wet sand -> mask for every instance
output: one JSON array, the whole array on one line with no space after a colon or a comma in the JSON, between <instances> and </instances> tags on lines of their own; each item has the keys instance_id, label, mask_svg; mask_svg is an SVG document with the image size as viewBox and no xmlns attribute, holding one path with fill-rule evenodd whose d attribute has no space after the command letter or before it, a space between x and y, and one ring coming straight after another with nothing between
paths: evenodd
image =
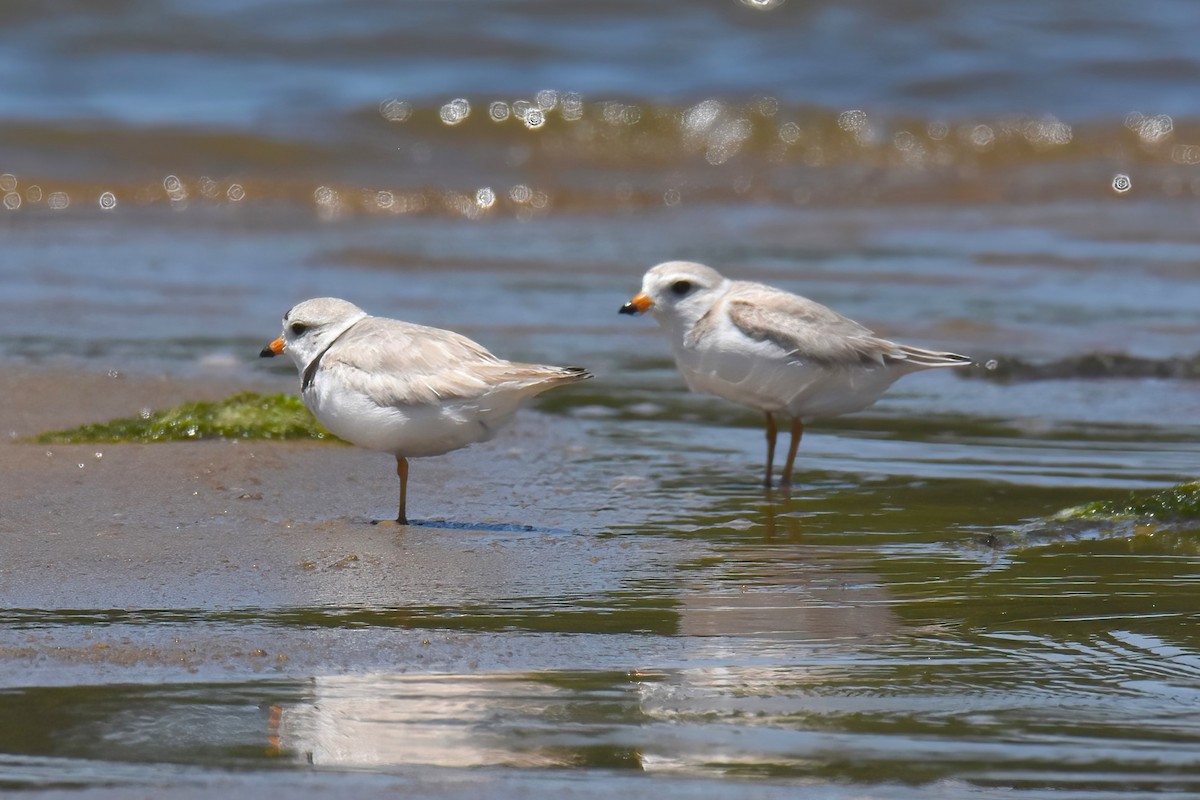
<instances>
[{"instance_id":1,"label":"wet sand","mask_svg":"<svg viewBox=\"0 0 1200 800\"><path fill-rule=\"evenodd\" d=\"M52 615L56 609L113 609L109 622L127 621L123 609L175 609L163 621L187 621L202 609L303 608L333 604L396 606L447 601L455 594L514 590L506 576L521 574L523 557L496 542L481 548L479 532L543 539L594 520L553 500L572 490L560 481L571 460L586 457L586 443L571 424L544 426L532 410L494 441L446 457L415 461L410 482L410 508L424 524L411 528L370 522L394 514L397 489L392 457L335 444L249 441L210 441L150 444L38 445L24 440L34 434L199 399L218 399L240 390L281 391L279 383L246 384L11 368L0 377L0 391L8 400L0 411L0 428L8 434L0 452L4 488L3 531L5 556L0 564L0 595L8 609L38 609L37 615ZM8 682L21 683L22 664L44 682L44 657L105 669L134 664L198 668L220 662L233 669L259 673L264 667L310 668L332 651L310 657L285 654L278 638L236 640L225 631L216 642L180 641L170 627L143 626L146 638L122 644L103 639L25 635L6 628L0 657L9 662ZM419 648L428 635L401 631L396 637ZM394 650L366 659L395 663ZM335 658L346 666L355 659L342 652Z\"/></svg>"}]
</instances>

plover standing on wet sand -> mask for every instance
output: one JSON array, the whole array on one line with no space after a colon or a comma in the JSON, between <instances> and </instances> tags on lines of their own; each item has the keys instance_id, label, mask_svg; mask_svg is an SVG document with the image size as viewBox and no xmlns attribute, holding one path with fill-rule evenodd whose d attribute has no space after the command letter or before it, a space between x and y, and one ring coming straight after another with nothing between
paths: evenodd
<instances>
[{"instance_id":1,"label":"plover standing on wet sand","mask_svg":"<svg viewBox=\"0 0 1200 800\"><path fill-rule=\"evenodd\" d=\"M557 367L511 362L498 358L477 343L455 332L372 316L350 302L334 298L316 298L297 304L283 316L283 334L260 352L263 358L285 353L294 362L302 380L301 393L306 406L331 433L358 446L394 454L400 483L397 523L407 524L406 501L409 458L440 455L490 438L513 417L521 402L552 388L592 377L587 371L576 367Z\"/></svg>"},{"instance_id":2,"label":"plover standing on wet sand","mask_svg":"<svg viewBox=\"0 0 1200 800\"><path fill-rule=\"evenodd\" d=\"M969 366L971 358L953 353L930 351L878 338L863 326L812 300L759 283L729 280L710 267L691 262L675 261L656 265L645 274L641 291L619 310L626 315L649 311L668 332L677 366L691 390L712 394L764 412L766 419L767 451L765 486L770 487L777 432L776 415L790 419L792 437L780 484L790 486L794 462L806 419L836 416L864 409L875 402L893 382L907 374L929 368Z\"/></svg>"}]
</instances>

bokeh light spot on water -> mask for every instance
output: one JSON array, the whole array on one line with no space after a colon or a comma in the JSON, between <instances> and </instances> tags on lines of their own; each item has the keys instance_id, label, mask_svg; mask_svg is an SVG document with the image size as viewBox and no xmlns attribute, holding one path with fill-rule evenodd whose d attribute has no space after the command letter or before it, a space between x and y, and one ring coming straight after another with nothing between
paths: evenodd
<instances>
[{"instance_id":1,"label":"bokeh light spot on water","mask_svg":"<svg viewBox=\"0 0 1200 800\"><path fill-rule=\"evenodd\" d=\"M710 132L708 139L709 145L705 154L706 160L713 165L723 164L739 152L752 131L752 126L749 120L743 119L737 119L723 122Z\"/></svg>"},{"instance_id":2,"label":"bokeh light spot on water","mask_svg":"<svg viewBox=\"0 0 1200 800\"><path fill-rule=\"evenodd\" d=\"M477 190L475 197L475 202L478 207L482 209L492 208L496 200L495 193L491 187L483 187Z\"/></svg>"},{"instance_id":3,"label":"bokeh light spot on water","mask_svg":"<svg viewBox=\"0 0 1200 800\"><path fill-rule=\"evenodd\" d=\"M879 132L875 126L871 125L868 116L865 111L857 109L850 109L840 113L837 122L839 128L852 136L857 144L864 147L872 146L878 143Z\"/></svg>"},{"instance_id":4,"label":"bokeh light spot on water","mask_svg":"<svg viewBox=\"0 0 1200 800\"><path fill-rule=\"evenodd\" d=\"M984 150L988 149L994 144L996 136L995 132L991 126L984 124L978 124L972 128L968 136L969 140L974 147L979 150Z\"/></svg>"},{"instance_id":5,"label":"bokeh light spot on water","mask_svg":"<svg viewBox=\"0 0 1200 800\"><path fill-rule=\"evenodd\" d=\"M535 94L535 98L538 108L545 112L551 111L559 105L559 94L556 90L544 89Z\"/></svg>"},{"instance_id":6,"label":"bokeh light spot on water","mask_svg":"<svg viewBox=\"0 0 1200 800\"><path fill-rule=\"evenodd\" d=\"M70 204L70 200L69 195L65 192L57 191L51 193L47 199L47 203L48 207L54 210L62 210L68 208Z\"/></svg>"},{"instance_id":7,"label":"bokeh light spot on water","mask_svg":"<svg viewBox=\"0 0 1200 800\"><path fill-rule=\"evenodd\" d=\"M382 190L375 193L375 204L381 209L385 210L392 209L395 205L395 195L390 191Z\"/></svg>"},{"instance_id":8,"label":"bokeh light spot on water","mask_svg":"<svg viewBox=\"0 0 1200 800\"><path fill-rule=\"evenodd\" d=\"M999 363L997 359L989 359L984 365L985 369L989 371L993 371L999 368Z\"/></svg>"},{"instance_id":9,"label":"bokeh light spot on water","mask_svg":"<svg viewBox=\"0 0 1200 800\"><path fill-rule=\"evenodd\" d=\"M684 111L680 119L683 134L690 148L703 148L706 160L713 165L723 164L739 152L754 128L749 119L732 118L726 105L716 99L707 99Z\"/></svg>"},{"instance_id":10,"label":"bokeh light spot on water","mask_svg":"<svg viewBox=\"0 0 1200 800\"><path fill-rule=\"evenodd\" d=\"M685 111L682 118L682 124L686 134L699 135L706 133L722 115L723 107L719 100L709 99L701 102Z\"/></svg>"},{"instance_id":11,"label":"bokeh light spot on water","mask_svg":"<svg viewBox=\"0 0 1200 800\"><path fill-rule=\"evenodd\" d=\"M922 168L926 165L927 148L912 132L905 130L900 130L893 135L892 140L893 146L901 157L903 163L911 167Z\"/></svg>"},{"instance_id":12,"label":"bokeh light spot on water","mask_svg":"<svg viewBox=\"0 0 1200 800\"><path fill-rule=\"evenodd\" d=\"M841 112L838 117L837 122L840 129L849 133L856 133L865 128L868 123L868 117L865 111L855 109Z\"/></svg>"},{"instance_id":13,"label":"bokeh light spot on water","mask_svg":"<svg viewBox=\"0 0 1200 800\"><path fill-rule=\"evenodd\" d=\"M16 210L20 208L22 201L21 197L18 193L10 191L4 195L3 202L6 209L11 210Z\"/></svg>"},{"instance_id":14,"label":"bokeh light spot on water","mask_svg":"<svg viewBox=\"0 0 1200 800\"><path fill-rule=\"evenodd\" d=\"M1173 131L1173 119L1167 115L1159 115L1148 120L1140 129L1139 134L1144 141L1149 142L1158 142L1168 137Z\"/></svg>"},{"instance_id":15,"label":"bokeh light spot on water","mask_svg":"<svg viewBox=\"0 0 1200 800\"><path fill-rule=\"evenodd\" d=\"M1147 116L1135 111L1127 115L1125 119L1125 126L1138 135L1139 139L1145 144L1155 144L1167 138L1173 131L1173 120L1171 116L1164 114L1153 116Z\"/></svg>"},{"instance_id":16,"label":"bokeh light spot on water","mask_svg":"<svg viewBox=\"0 0 1200 800\"><path fill-rule=\"evenodd\" d=\"M676 189L672 188L667 190L664 194L663 198L665 206L672 207L678 205L681 201L681 193Z\"/></svg>"},{"instance_id":17,"label":"bokeh light spot on water","mask_svg":"<svg viewBox=\"0 0 1200 800\"><path fill-rule=\"evenodd\" d=\"M773 117L778 113L779 105L778 101L775 97L769 96L763 96L755 99L752 105L753 110L760 115L767 118Z\"/></svg>"},{"instance_id":18,"label":"bokeh light spot on water","mask_svg":"<svg viewBox=\"0 0 1200 800\"><path fill-rule=\"evenodd\" d=\"M603 104L601 108L601 116L606 123L613 126L627 126L637 124L640 120L642 114L640 107L615 101L610 101Z\"/></svg>"},{"instance_id":19,"label":"bokeh light spot on water","mask_svg":"<svg viewBox=\"0 0 1200 800\"><path fill-rule=\"evenodd\" d=\"M41 201L43 197L43 189L38 185L35 184L28 187L25 193L25 197L28 202L36 203Z\"/></svg>"},{"instance_id":20,"label":"bokeh light spot on water","mask_svg":"<svg viewBox=\"0 0 1200 800\"><path fill-rule=\"evenodd\" d=\"M445 208L452 210L470 220L476 220L481 217L484 209L478 202L476 197L467 195L463 193L454 191L447 191L442 193L442 201Z\"/></svg>"},{"instance_id":21,"label":"bokeh light spot on water","mask_svg":"<svg viewBox=\"0 0 1200 800\"><path fill-rule=\"evenodd\" d=\"M569 121L576 121L582 118L583 114L583 102L582 97L579 93L571 92L563 95L561 99L560 109L560 113L563 119Z\"/></svg>"},{"instance_id":22,"label":"bokeh light spot on water","mask_svg":"<svg viewBox=\"0 0 1200 800\"><path fill-rule=\"evenodd\" d=\"M172 205L180 209L186 201L188 196L187 188L179 178L173 174L166 176L163 181L163 186Z\"/></svg>"},{"instance_id":23,"label":"bokeh light spot on water","mask_svg":"<svg viewBox=\"0 0 1200 800\"><path fill-rule=\"evenodd\" d=\"M239 202L245 198L246 194L244 188L241 184L234 183L229 186L226 192L226 195L229 200L233 202Z\"/></svg>"},{"instance_id":24,"label":"bokeh light spot on water","mask_svg":"<svg viewBox=\"0 0 1200 800\"><path fill-rule=\"evenodd\" d=\"M330 220L340 216L345 209L341 197L337 191L331 187L323 185L317 188L313 193L314 201L317 207L318 216L323 220Z\"/></svg>"},{"instance_id":25,"label":"bokeh light spot on water","mask_svg":"<svg viewBox=\"0 0 1200 800\"><path fill-rule=\"evenodd\" d=\"M787 144L795 144L801 139L801 130L799 125L794 122L787 122L780 126L778 133L780 140Z\"/></svg>"},{"instance_id":26,"label":"bokeh light spot on water","mask_svg":"<svg viewBox=\"0 0 1200 800\"><path fill-rule=\"evenodd\" d=\"M775 9L783 4L786 0L739 0L743 5L757 10L764 11Z\"/></svg>"},{"instance_id":27,"label":"bokeh light spot on water","mask_svg":"<svg viewBox=\"0 0 1200 800\"><path fill-rule=\"evenodd\" d=\"M528 129L536 129L540 128L544 125L546 120L545 114L540 108L530 108L526 113L524 119L524 123Z\"/></svg>"},{"instance_id":28,"label":"bokeh light spot on water","mask_svg":"<svg viewBox=\"0 0 1200 800\"><path fill-rule=\"evenodd\" d=\"M382 117L391 122L403 122L409 119L412 113L412 107L410 103L396 99L388 99L380 103L379 110Z\"/></svg>"},{"instance_id":29,"label":"bokeh light spot on water","mask_svg":"<svg viewBox=\"0 0 1200 800\"><path fill-rule=\"evenodd\" d=\"M220 193L219 186L217 181L207 176L201 176L198 182L201 195L208 199L216 199Z\"/></svg>"},{"instance_id":30,"label":"bokeh light spot on water","mask_svg":"<svg viewBox=\"0 0 1200 800\"><path fill-rule=\"evenodd\" d=\"M926 127L926 134L931 140L938 141L944 140L950 134L950 125L944 121L936 120L929 123Z\"/></svg>"},{"instance_id":31,"label":"bokeh light spot on water","mask_svg":"<svg viewBox=\"0 0 1200 800\"><path fill-rule=\"evenodd\" d=\"M1172 161L1178 164L1194 165L1200 162L1200 146L1194 145L1181 145L1176 145L1172 148L1171 157Z\"/></svg>"},{"instance_id":32,"label":"bokeh light spot on water","mask_svg":"<svg viewBox=\"0 0 1200 800\"><path fill-rule=\"evenodd\" d=\"M98 204L101 209L107 211L115 209L118 204L117 198L113 192L109 191L104 191L99 197Z\"/></svg>"},{"instance_id":33,"label":"bokeh light spot on water","mask_svg":"<svg viewBox=\"0 0 1200 800\"><path fill-rule=\"evenodd\" d=\"M469 101L464 98L456 98L440 108L439 115L442 121L448 125L456 125L465 120L469 115L471 110Z\"/></svg>"},{"instance_id":34,"label":"bokeh light spot on water","mask_svg":"<svg viewBox=\"0 0 1200 800\"><path fill-rule=\"evenodd\" d=\"M533 193L530 187L524 184L516 184L509 189L509 198L514 202L520 204L528 203L532 198Z\"/></svg>"},{"instance_id":35,"label":"bokeh light spot on water","mask_svg":"<svg viewBox=\"0 0 1200 800\"><path fill-rule=\"evenodd\" d=\"M489 115L492 120L498 122L502 122L506 120L510 117L510 109L507 103L503 101L494 101L489 106Z\"/></svg>"},{"instance_id":36,"label":"bokeh light spot on water","mask_svg":"<svg viewBox=\"0 0 1200 800\"><path fill-rule=\"evenodd\" d=\"M1036 148L1041 149L1069 144L1074 136L1072 127L1052 116L1046 116L1039 119L1027 121L1022 128L1022 134L1026 140Z\"/></svg>"},{"instance_id":37,"label":"bokeh light spot on water","mask_svg":"<svg viewBox=\"0 0 1200 800\"><path fill-rule=\"evenodd\" d=\"M1112 189L1119 194L1124 194L1131 190L1132 185L1130 177L1122 173L1114 176L1111 183Z\"/></svg>"},{"instance_id":38,"label":"bokeh light spot on water","mask_svg":"<svg viewBox=\"0 0 1200 800\"><path fill-rule=\"evenodd\" d=\"M17 179L12 173L0 174L0 191L11 192L16 190L18 183Z\"/></svg>"}]
</instances>

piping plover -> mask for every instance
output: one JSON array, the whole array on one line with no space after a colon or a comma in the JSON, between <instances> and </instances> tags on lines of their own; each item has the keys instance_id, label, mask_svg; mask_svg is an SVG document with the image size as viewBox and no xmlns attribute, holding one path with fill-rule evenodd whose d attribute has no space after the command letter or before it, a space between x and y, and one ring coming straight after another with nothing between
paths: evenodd
<instances>
[{"instance_id":1,"label":"piping plover","mask_svg":"<svg viewBox=\"0 0 1200 800\"><path fill-rule=\"evenodd\" d=\"M296 305L283 316L283 333L260 352L261 358L284 354L291 358L302 378L301 394L306 405L330 432L358 446L394 454L400 483L398 522L407 525L406 504L408 458L440 455L491 438L515 413L521 402L549 389L592 377L583 368L534 365L501 360L477 343L455 332L372 316L350 302L334 298L316 298Z\"/></svg>"},{"instance_id":2,"label":"piping plover","mask_svg":"<svg viewBox=\"0 0 1200 800\"><path fill-rule=\"evenodd\" d=\"M930 351L877 338L867 328L814 301L760 283L732 281L705 265L675 260L655 266L645 274L641 292L624 305L619 313L632 314L650 311L670 337L676 363L691 390L713 394L765 412L767 451L765 486L770 487L777 431L775 415L790 418L792 436L781 484L790 485L795 457L806 419L828 417L861 410L875 402L891 384L904 375L929 368L967 366L972 359L954 353Z\"/></svg>"}]
</instances>

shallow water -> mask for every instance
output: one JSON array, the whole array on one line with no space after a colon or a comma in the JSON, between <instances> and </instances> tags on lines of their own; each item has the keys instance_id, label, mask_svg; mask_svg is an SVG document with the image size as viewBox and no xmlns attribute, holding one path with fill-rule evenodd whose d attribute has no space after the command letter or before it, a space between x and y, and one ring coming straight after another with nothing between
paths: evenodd
<instances>
[{"instance_id":1,"label":"shallow water","mask_svg":"<svg viewBox=\"0 0 1200 800\"><path fill-rule=\"evenodd\" d=\"M534 1L412 7L372 2L332 14L321 4L117 4L55 17L34 4L6 4L0 60L16 77L0 89L0 357L6 380L0 534L0 787L106 796L141 789L178 797L282 788L292 795L607 796L622 793L775 797L806 787L827 797L1089 797L1200 793L1200 626L1195 604L1200 533L1186 526L1029 526L1063 507L1196 478L1200 403L1193 380L1057 375L1008 383L989 370L909 376L868 412L809 426L791 496L759 488L764 442L757 415L685 391L654 322L615 314L651 263L685 257L804 293L898 340L990 358L1052 363L1115 351L1151 361L1194 356L1200 324L1195 23L1190 4L1166 1L1075 10L1019 1L987 12L934 3L636 5L568 9ZM19 437L241 386L296 390L292 368L255 358L294 301L331 293L378 313L460 330L509 358L588 366L597 379L545 397L493 443L414 465L410 511L422 524L402 532L366 522L395 512L389 457L321 445L32 446Z\"/></svg>"}]
</instances>

